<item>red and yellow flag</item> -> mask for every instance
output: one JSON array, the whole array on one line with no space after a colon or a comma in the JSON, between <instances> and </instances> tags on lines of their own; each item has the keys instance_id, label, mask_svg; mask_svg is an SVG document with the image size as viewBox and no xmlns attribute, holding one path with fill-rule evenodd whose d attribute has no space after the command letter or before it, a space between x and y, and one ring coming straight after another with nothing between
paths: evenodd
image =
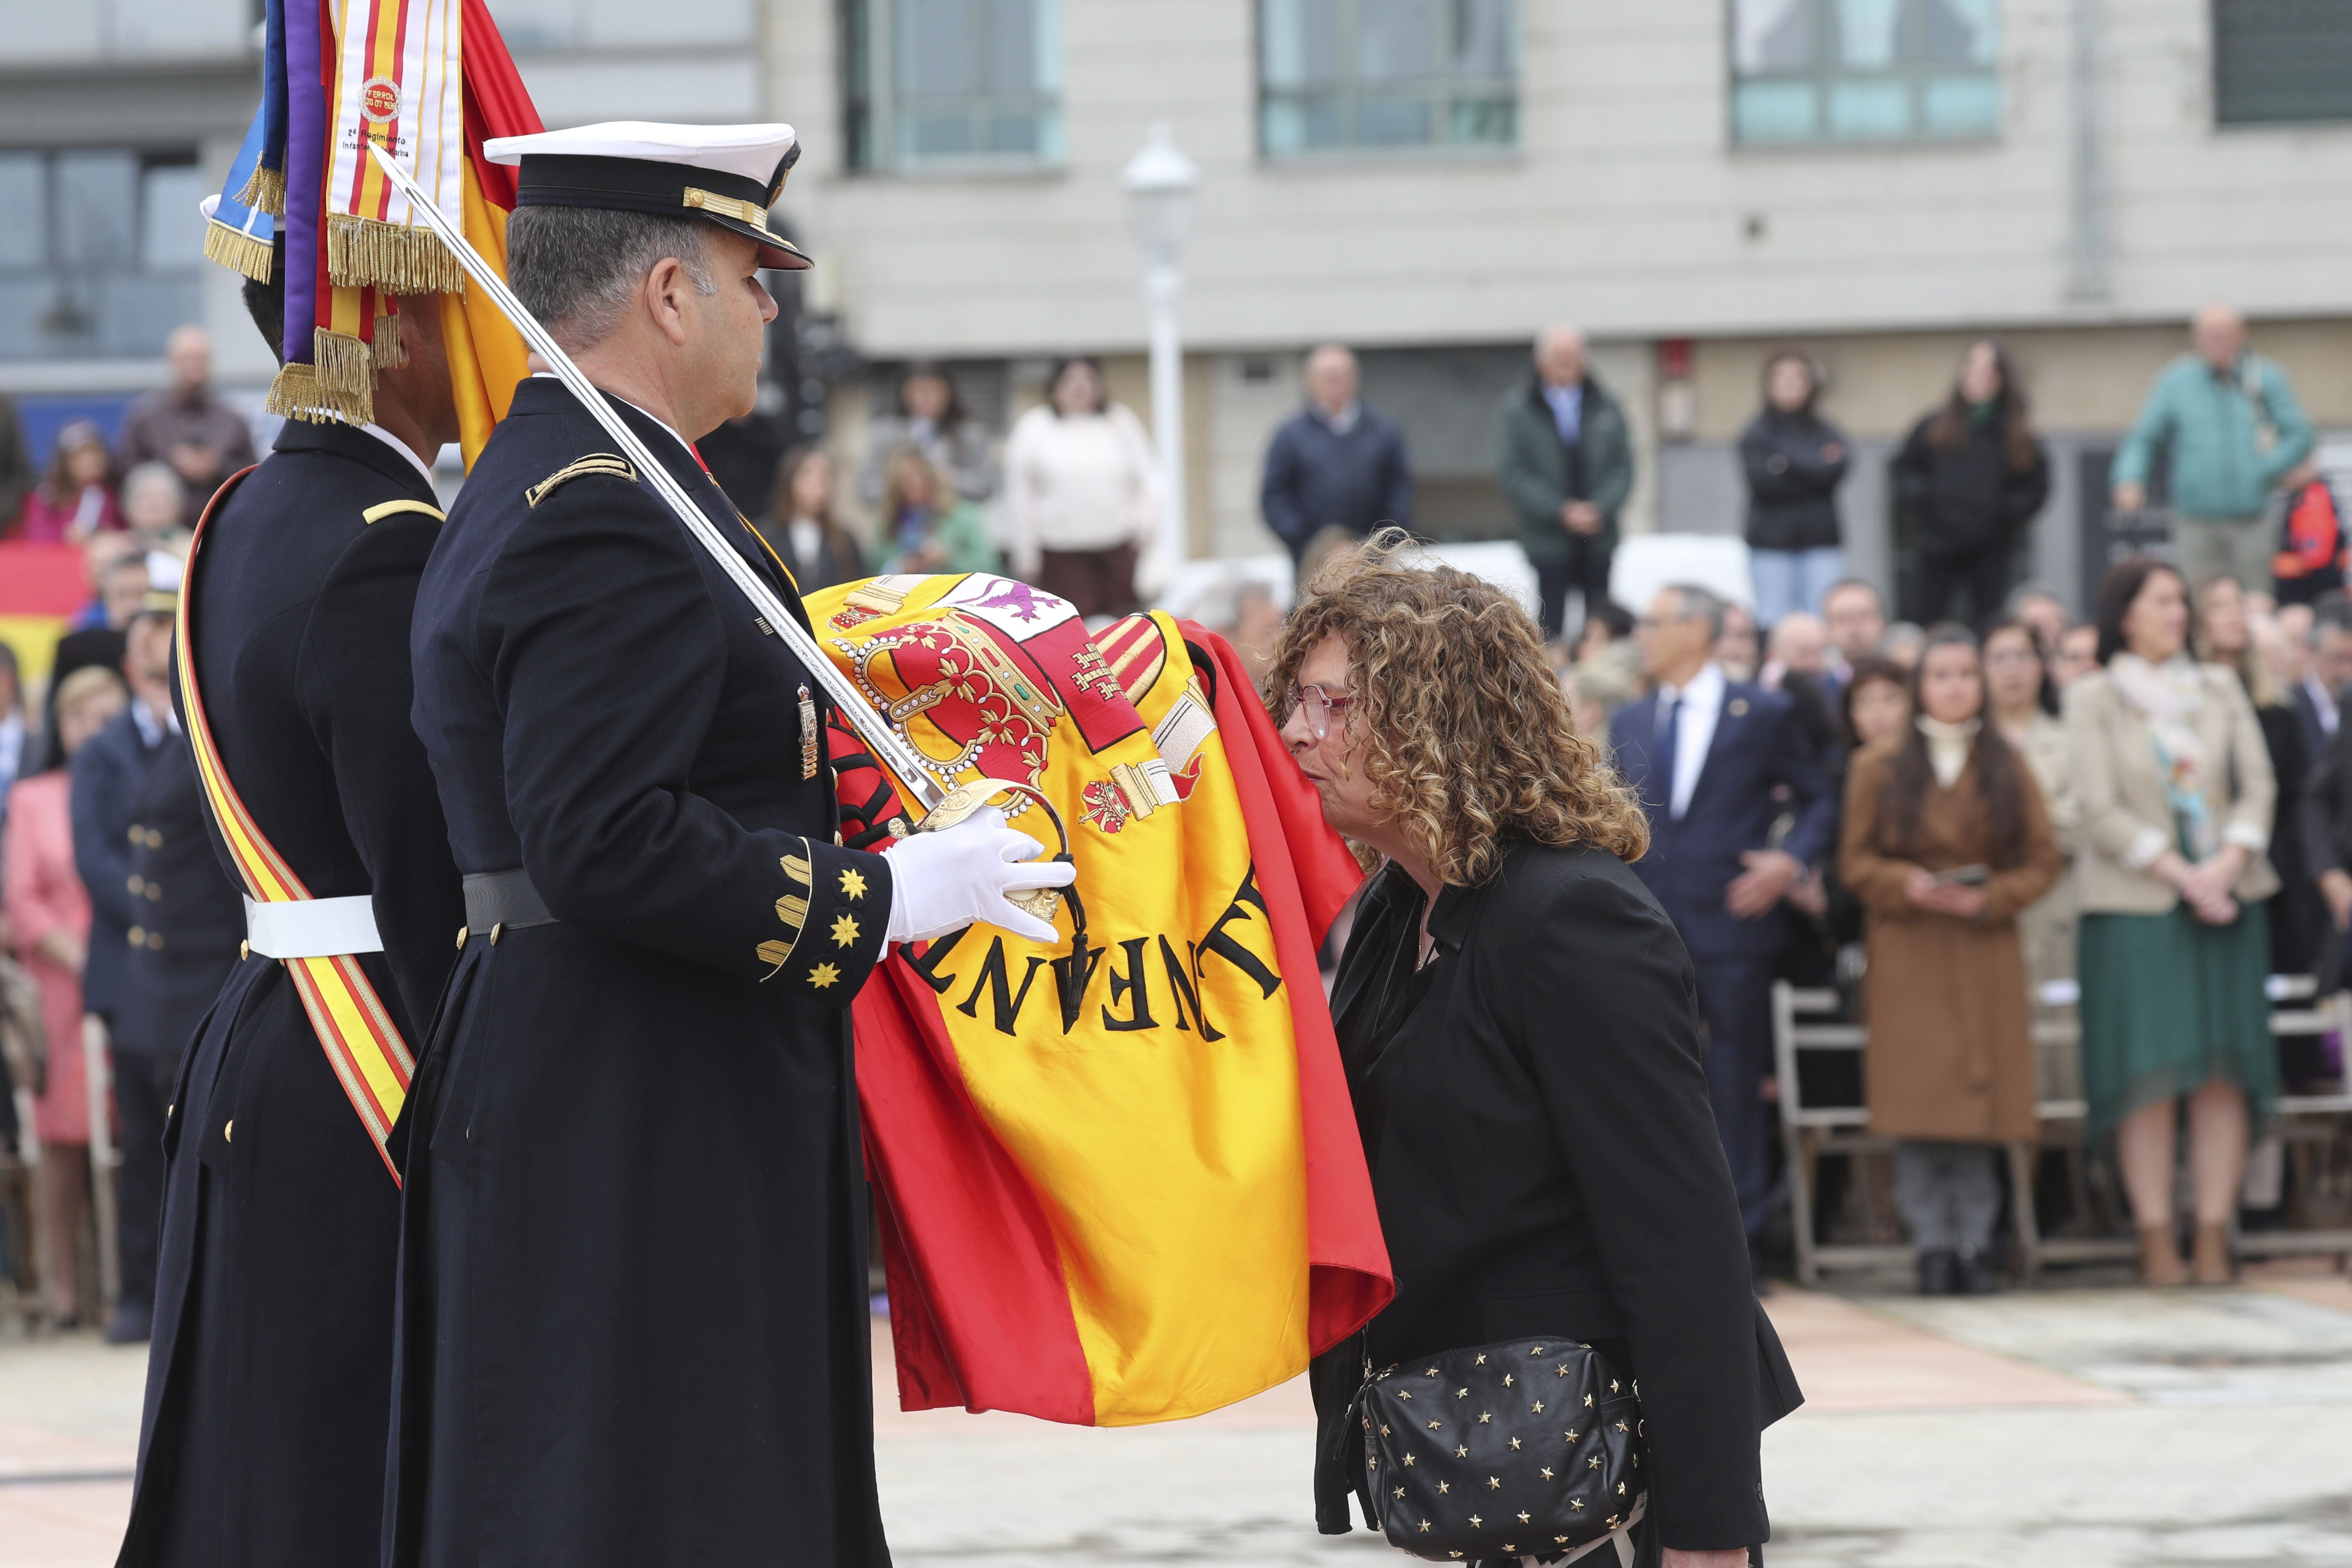
<instances>
[{"instance_id":1,"label":"red and yellow flag","mask_svg":"<svg viewBox=\"0 0 2352 1568\"><path fill-rule=\"evenodd\" d=\"M1316 960L1317 943L1360 877L1222 639L1163 616L1133 616L1090 638L1070 605L1004 578L975 575L882 578L813 595L808 608L825 649L948 784L985 777L1036 784L1067 823L1087 922L1080 941L1066 904L1051 949L984 925L894 956L856 1001L857 1063L871 1171L880 1205L902 1405L1013 1410L1066 1423L1121 1425L1182 1419L1279 1384L1386 1303L1391 1281ZM1012 821L1044 842L1057 836L1033 805Z\"/></svg>"}]
</instances>

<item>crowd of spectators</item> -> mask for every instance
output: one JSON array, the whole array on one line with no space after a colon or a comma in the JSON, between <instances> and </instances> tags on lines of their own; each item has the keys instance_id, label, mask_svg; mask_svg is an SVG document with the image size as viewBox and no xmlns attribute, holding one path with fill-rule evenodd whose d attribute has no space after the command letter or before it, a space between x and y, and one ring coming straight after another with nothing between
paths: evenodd
<instances>
[{"instance_id":1,"label":"crowd of spectators","mask_svg":"<svg viewBox=\"0 0 2352 1568\"><path fill-rule=\"evenodd\" d=\"M2006 1173L1999 1151L2036 1141L2038 1102L2076 1100L2151 1284L2227 1279L2236 1229L2281 1224L2283 1195L2272 1111L2281 1089L2341 1083L2342 1041L2273 1037L2267 976L2314 974L2323 994L2342 989L2352 908L2352 616L2332 495L2309 459L2313 437L2282 371L2250 352L2237 314L2214 306L2192 323L2190 349L2159 375L2113 470L2116 509L2141 512L2158 450L2169 484L2170 547L2114 563L2084 618L2044 587L2011 584L2024 532L2049 496L2050 468L2007 356L1990 340L1968 347L1947 400L1916 421L1893 464L1893 487L1919 563L1911 622L1893 622L1879 587L1844 574L1834 494L1848 460L1844 437L1816 413L1820 370L1793 349L1767 360L1763 409L1740 440L1754 609L1693 584L1662 590L1638 620L1595 591L1559 660L1577 724L1607 744L1654 820L1653 850L1637 865L1696 956L1719 1131L1759 1250L1779 1225L1768 993L1772 980L1844 987L1869 1039L1860 1080L1808 1087L1866 1105L1873 1131L1895 1141L1890 1191L1931 1294L1995 1289ZM2078 1000L2079 1046L2036 1047L2033 1006ZM1517 438L1506 406L1503 462Z\"/></svg>"},{"instance_id":2,"label":"crowd of spectators","mask_svg":"<svg viewBox=\"0 0 2352 1568\"><path fill-rule=\"evenodd\" d=\"M2245 1174L2280 1082L2341 1075L2317 1046L2280 1058L2268 1032L2263 975L2314 973L2338 985L2352 907L2352 616L2333 500L2311 462L2312 434L2283 371L2248 350L2243 321L2214 306L2155 384L2113 468L2114 505L2135 513L2165 484L2172 553L2120 563L2088 617L2038 585L2010 585L2022 540L2051 494L2051 468L2010 359L1990 339L1968 344L1946 396L1912 425L1889 474L1918 574L1899 622L1877 585L1849 574L1838 501L1852 444L1822 412L1825 372L1797 347L1767 356L1758 413L1737 441L1750 594L1668 587L1637 616L1609 595L1636 465L1626 411L1592 372L1580 331L1549 328L1495 416L1495 468L1578 729L1602 738L1653 817L1654 847L1639 866L1698 959L1717 1119L1751 1234L1762 1247L1782 1219L1768 996L1775 979L1849 985L1872 1034L1867 1072L1850 1089L1898 1146L1891 1194L1920 1252L1923 1289L1990 1289L2004 1176L1992 1151L2030 1136L2036 1101L2080 1097L2143 1239L2149 1279L2227 1272L2227 1226L2277 1209L2276 1185ZM90 593L60 644L43 712L26 713L13 659L0 660L0 786L8 950L27 968L57 1029L112 1012L125 875L97 826L167 740L149 597L220 481L254 457L247 424L213 392L204 334L184 327L169 342L170 384L131 407L116 440L77 420L34 462L0 400L0 509L9 538L79 545ZM1097 624L1159 596L1163 496L1152 439L1091 358L1063 359L1000 443L940 364L910 364L851 462L820 444L784 448L772 422L740 421L706 442L707 460L806 592L879 573L1006 571L1068 599ZM1271 436L1257 499L1298 580L1386 523L1412 524L1415 486L1405 432L1365 400L1356 356L1328 343L1306 356L1299 407ZM1192 608L1254 653L1272 645L1284 608L1267 586L1236 578ZM54 1039L37 1112L43 1144L89 1138L91 1110ZM2031 1000L2071 983L2081 994L2080 1051L2035 1049ZM2187 1128L2194 1232L2187 1266L2170 1242L2175 1119ZM63 1175L45 1198L53 1229L78 1230L88 1205ZM55 1269L61 1315L88 1315L88 1269Z\"/></svg>"},{"instance_id":3,"label":"crowd of spectators","mask_svg":"<svg viewBox=\"0 0 2352 1568\"><path fill-rule=\"evenodd\" d=\"M119 1280L108 1336L126 1342L145 1339L151 1312L163 1115L186 1007L158 1007L162 991L210 996L235 954L242 911L194 818L173 825L168 852L154 782L160 761L177 759L187 772L175 795L193 802L193 767L170 702L171 613L194 524L224 479L256 460L251 426L212 386L210 342L199 327L173 331L163 355L168 384L131 403L111 442L98 422L68 420L37 460L24 454L18 412L0 399L0 539L79 549L87 601L68 617L38 693L28 693L15 651L0 646L0 964L10 965L0 1139L35 1160L35 1257L9 1258L8 1267L46 1285L51 1321L70 1327L100 1312L101 1276ZM112 1256L102 1259L94 1214L92 1146L122 1151L114 1176ZM156 874L169 857L186 857L194 874ZM17 1090L31 1110L20 1125Z\"/></svg>"}]
</instances>

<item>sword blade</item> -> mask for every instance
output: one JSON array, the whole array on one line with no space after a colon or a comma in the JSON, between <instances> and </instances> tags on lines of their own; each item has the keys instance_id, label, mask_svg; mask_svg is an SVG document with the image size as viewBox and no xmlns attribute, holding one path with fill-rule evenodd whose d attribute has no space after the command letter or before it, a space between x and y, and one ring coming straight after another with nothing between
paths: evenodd
<instances>
[{"instance_id":1,"label":"sword blade","mask_svg":"<svg viewBox=\"0 0 2352 1568\"><path fill-rule=\"evenodd\" d=\"M736 584L783 643L824 688L837 708L904 789L911 789L919 798L915 804L926 811L947 793L925 769L919 755L824 653L813 637L803 629L768 584L749 564L551 335L513 294L504 280L416 183L373 141L368 147L386 178L408 198L414 211L449 249L474 284L483 289L533 350L599 423L689 532Z\"/></svg>"}]
</instances>

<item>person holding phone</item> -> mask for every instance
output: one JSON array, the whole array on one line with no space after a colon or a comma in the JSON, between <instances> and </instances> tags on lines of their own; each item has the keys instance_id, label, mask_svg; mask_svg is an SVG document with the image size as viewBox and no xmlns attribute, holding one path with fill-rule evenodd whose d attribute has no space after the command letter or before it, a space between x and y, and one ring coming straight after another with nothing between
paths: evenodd
<instances>
[{"instance_id":1,"label":"person holding phone","mask_svg":"<svg viewBox=\"0 0 2352 1568\"><path fill-rule=\"evenodd\" d=\"M1868 1098L1873 1131L1895 1136L1895 1197L1916 1247L1921 1294L1985 1294L1997 1287L1990 1244L2000 1205L1997 1145L2033 1136L2036 1079L2025 969L2015 918L2052 887L2063 861L2043 798L2025 761L1985 716L1985 680L1979 646L1971 632L1949 625L1931 632L1912 678L1913 723L1857 754L1848 773L1839 867L1843 881L1865 909L1868 965L1864 985Z\"/></svg>"}]
</instances>

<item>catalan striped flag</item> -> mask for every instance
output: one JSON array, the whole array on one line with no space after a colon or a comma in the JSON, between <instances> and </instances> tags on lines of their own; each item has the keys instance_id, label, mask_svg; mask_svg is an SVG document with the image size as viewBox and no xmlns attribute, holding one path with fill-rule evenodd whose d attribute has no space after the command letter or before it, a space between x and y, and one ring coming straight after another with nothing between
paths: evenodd
<instances>
[{"instance_id":1,"label":"catalan striped flag","mask_svg":"<svg viewBox=\"0 0 2352 1568\"><path fill-rule=\"evenodd\" d=\"M1316 960L1317 944L1360 877L1223 639L1164 616L1134 616L1090 637L1067 603L997 576L884 577L810 596L820 642L947 784L989 776L1037 786L1054 802L1071 837L1084 926L1066 903L1051 948L982 925L893 956L856 1003L858 1082L883 1237L902 1405L1012 1410L1076 1425L1128 1425L1186 1418L1285 1382L1386 1303L1392 1285ZM1013 824L1048 843L1057 832L1032 805Z\"/></svg>"}]
</instances>

